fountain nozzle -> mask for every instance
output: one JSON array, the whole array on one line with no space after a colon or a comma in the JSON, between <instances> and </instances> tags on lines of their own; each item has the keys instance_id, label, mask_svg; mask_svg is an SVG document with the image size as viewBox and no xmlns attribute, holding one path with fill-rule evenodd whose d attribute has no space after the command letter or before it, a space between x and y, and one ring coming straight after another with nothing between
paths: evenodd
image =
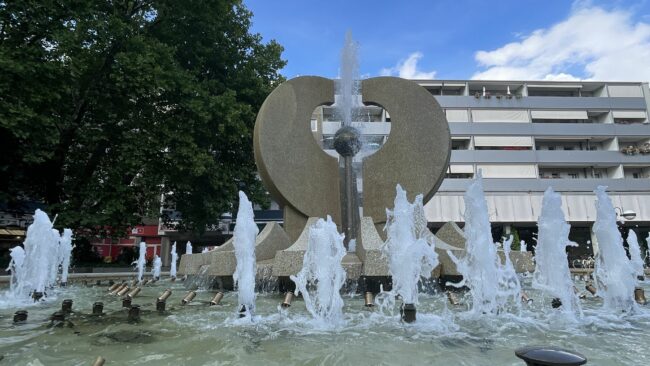
<instances>
[{"instance_id":1,"label":"fountain nozzle","mask_svg":"<svg viewBox=\"0 0 650 366\"><path fill-rule=\"evenodd\" d=\"M365 302L364 306L370 308L370 307L374 307L374 296L372 292L368 291L369 292L365 292Z\"/></svg>"},{"instance_id":2,"label":"fountain nozzle","mask_svg":"<svg viewBox=\"0 0 650 366\"><path fill-rule=\"evenodd\" d=\"M597 291L597 290L593 285L592 283L588 283L585 287L585 289L591 293L592 295L596 295Z\"/></svg>"},{"instance_id":3,"label":"fountain nozzle","mask_svg":"<svg viewBox=\"0 0 650 366\"><path fill-rule=\"evenodd\" d=\"M28 316L28 312L25 310L20 310L16 311L13 318L13 322L16 323L24 322L26 321Z\"/></svg>"},{"instance_id":4,"label":"fountain nozzle","mask_svg":"<svg viewBox=\"0 0 650 366\"><path fill-rule=\"evenodd\" d=\"M451 305L456 306L460 305L460 303L457 297L453 292L449 291L446 292L448 293L446 293L448 301Z\"/></svg>"},{"instance_id":5,"label":"fountain nozzle","mask_svg":"<svg viewBox=\"0 0 650 366\"><path fill-rule=\"evenodd\" d=\"M223 292L219 291L220 292L217 292L210 302L210 306L219 305L220 303L220 302L224 296Z\"/></svg>"},{"instance_id":6,"label":"fountain nozzle","mask_svg":"<svg viewBox=\"0 0 650 366\"><path fill-rule=\"evenodd\" d=\"M105 363L105 359L102 357L100 356L99 355L93 363L92 366L103 366Z\"/></svg>"},{"instance_id":7,"label":"fountain nozzle","mask_svg":"<svg viewBox=\"0 0 650 366\"><path fill-rule=\"evenodd\" d=\"M186 305L192 301L195 297L196 296L196 292L195 291L191 291L181 300L182 305Z\"/></svg>"},{"instance_id":8,"label":"fountain nozzle","mask_svg":"<svg viewBox=\"0 0 650 366\"><path fill-rule=\"evenodd\" d=\"M533 303L533 299L529 298L529 297L526 292L522 291L520 295L521 295L521 301L527 304L531 304Z\"/></svg>"},{"instance_id":9,"label":"fountain nozzle","mask_svg":"<svg viewBox=\"0 0 650 366\"><path fill-rule=\"evenodd\" d=\"M402 307L400 308L401 318L403 322L408 323L412 323L416 321L416 308L414 304L402 304Z\"/></svg>"},{"instance_id":10,"label":"fountain nozzle","mask_svg":"<svg viewBox=\"0 0 650 366\"><path fill-rule=\"evenodd\" d=\"M646 305L647 303L644 292L644 289L640 287L636 287L634 291L634 294L635 300L638 304L642 305Z\"/></svg>"},{"instance_id":11,"label":"fountain nozzle","mask_svg":"<svg viewBox=\"0 0 650 366\"><path fill-rule=\"evenodd\" d=\"M132 322L136 322L140 320L140 307L141 306L133 304L129 309L128 318L128 320Z\"/></svg>"},{"instance_id":12,"label":"fountain nozzle","mask_svg":"<svg viewBox=\"0 0 650 366\"><path fill-rule=\"evenodd\" d=\"M64 299L62 303L61 310L66 313L70 313L72 310L73 300L71 299Z\"/></svg>"},{"instance_id":13,"label":"fountain nozzle","mask_svg":"<svg viewBox=\"0 0 650 366\"><path fill-rule=\"evenodd\" d=\"M93 304L92 313L94 315L103 315L103 309L104 305L103 302L96 302Z\"/></svg>"}]
</instances>

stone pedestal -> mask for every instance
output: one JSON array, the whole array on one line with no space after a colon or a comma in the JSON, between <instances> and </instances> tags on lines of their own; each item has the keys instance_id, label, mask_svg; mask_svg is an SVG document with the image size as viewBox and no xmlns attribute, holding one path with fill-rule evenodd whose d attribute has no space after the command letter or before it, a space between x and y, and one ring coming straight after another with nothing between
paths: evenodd
<instances>
[{"instance_id":1,"label":"stone pedestal","mask_svg":"<svg viewBox=\"0 0 650 366\"><path fill-rule=\"evenodd\" d=\"M307 222L297 240L289 247L276 253L273 265L272 275L277 277L295 275L301 270L303 262L303 258L308 245L309 237L309 228L317 222L318 218L310 217Z\"/></svg>"}]
</instances>

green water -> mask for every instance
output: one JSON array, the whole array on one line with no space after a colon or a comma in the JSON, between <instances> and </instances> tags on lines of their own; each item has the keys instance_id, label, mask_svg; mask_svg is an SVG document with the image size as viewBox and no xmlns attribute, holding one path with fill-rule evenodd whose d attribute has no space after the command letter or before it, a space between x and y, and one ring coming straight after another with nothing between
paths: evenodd
<instances>
[{"instance_id":1,"label":"green water","mask_svg":"<svg viewBox=\"0 0 650 366\"><path fill-rule=\"evenodd\" d=\"M236 318L236 293L227 293L220 306L207 306L213 291L199 291L194 301L185 307L179 303L186 292L181 282L160 281L146 286L133 302L142 306L141 322L134 324L128 323L126 310L121 309L121 298L108 295L107 286L88 286L76 285L56 291L55 298L43 304L27 306L10 305L5 292L0 292L0 347L1 365L90 365L99 354L108 360L106 365L409 365L525 365L513 355L516 348L532 344L555 345L581 352L589 358L589 365L650 365L650 310L646 306L637 315L611 314L600 310L601 300L594 298L582 300L585 316L577 322L568 321L549 308L550 300L531 290L526 290L535 301L531 306L524 306L519 316L502 313L497 316L469 316L465 306L452 307L447 304L444 294L421 295L418 307L418 321L410 326L400 323L397 310L393 315L381 312L376 308L367 311L361 295L345 295L346 326L335 329L313 322L300 299L295 300L288 312L279 311L282 295L271 293L258 295L255 321ZM69 318L69 323L61 327L50 327L49 316L58 309L63 298L74 299L73 313ZM167 313L160 315L155 310L155 299L168 286L175 292L167 302ZM26 324L14 325L12 321L14 310L27 309L30 316ZM94 317L89 315L94 301L104 301L106 316ZM644 285L646 292L650 295L650 285ZM577 283L578 287L584 288L584 283Z\"/></svg>"}]
</instances>

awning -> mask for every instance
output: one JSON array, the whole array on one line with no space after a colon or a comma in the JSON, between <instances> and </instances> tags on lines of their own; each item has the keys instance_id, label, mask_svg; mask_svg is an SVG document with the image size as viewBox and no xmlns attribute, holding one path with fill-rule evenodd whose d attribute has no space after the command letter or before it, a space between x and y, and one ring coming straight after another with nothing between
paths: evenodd
<instances>
[{"instance_id":1,"label":"awning","mask_svg":"<svg viewBox=\"0 0 650 366\"><path fill-rule=\"evenodd\" d=\"M472 118L474 122L517 122L524 123L529 122L528 114L526 110L518 110L500 109L496 110L484 109L473 109L472 112Z\"/></svg>"},{"instance_id":2,"label":"awning","mask_svg":"<svg viewBox=\"0 0 650 366\"><path fill-rule=\"evenodd\" d=\"M477 171L480 169L484 178L537 178L536 166L528 164L497 164L493 165L487 164L477 164Z\"/></svg>"},{"instance_id":3,"label":"awning","mask_svg":"<svg viewBox=\"0 0 650 366\"><path fill-rule=\"evenodd\" d=\"M473 167L473 165L453 164L452 163L449 167L450 172L453 173L472 173L474 172Z\"/></svg>"},{"instance_id":4,"label":"awning","mask_svg":"<svg viewBox=\"0 0 650 366\"><path fill-rule=\"evenodd\" d=\"M448 122L467 122L469 121L469 117L468 112L466 109L447 109L446 111L446 115Z\"/></svg>"},{"instance_id":5,"label":"awning","mask_svg":"<svg viewBox=\"0 0 650 366\"><path fill-rule=\"evenodd\" d=\"M646 112L644 111L613 111L613 118L618 118L637 119L646 119Z\"/></svg>"},{"instance_id":6,"label":"awning","mask_svg":"<svg viewBox=\"0 0 650 366\"><path fill-rule=\"evenodd\" d=\"M584 120L588 119L587 111L581 110L534 110L530 112L533 119L551 119L555 120L560 119L573 120L577 120L581 119Z\"/></svg>"},{"instance_id":7,"label":"awning","mask_svg":"<svg viewBox=\"0 0 650 366\"><path fill-rule=\"evenodd\" d=\"M474 142L475 146L501 146L505 147L509 146L528 147L532 147L532 137L528 136L474 136Z\"/></svg>"}]
</instances>

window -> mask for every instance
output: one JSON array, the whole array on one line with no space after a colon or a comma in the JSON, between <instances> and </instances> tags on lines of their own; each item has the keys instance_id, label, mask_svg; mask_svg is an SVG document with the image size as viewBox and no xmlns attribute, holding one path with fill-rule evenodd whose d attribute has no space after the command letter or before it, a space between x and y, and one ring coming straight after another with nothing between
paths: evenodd
<instances>
[{"instance_id":1,"label":"window","mask_svg":"<svg viewBox=\"0 0 650 366\"><path fill-rule=\"evenodd\" d=\"M600 172L596 172L593 174L594 178L601 178L602 176Z\"/></svg>"},{"instance_id":2,"label":"window","mask_svg":"<svg viewBox=\"0 0 650 366\"><path fill-rule=\"evenodd\" d=\"M571 179L578 179L578 174L576 173L570 173L568 174Z\"/></svg>"},{"instance_id":3,"label":"window","mask_svg":"<svg viewBox=\"0 0 650 366\"><path fill-rule=\"evenodd\" d=\"M640 178L640 177L639 173L636 173L636 172L632 174L633 178L636 179Z\"/></svg>"},{"instance_id":4,"label":"window","mask_svg":"<svg viewBox=\"0 0 650 366\"><path fill-rule=\"evenodd\" d=\"M564 146L564 147L563 149L568 151L573 150L574 150L574 147L572 146Z\"/></svg>"},{"instance_id":5,"label":"window","mask_svg":"<svg viewBox=\"0 0 650 366\"><path fill-rule=\"evenodd\" d=\"M556 149L555 146L550 146L549 145L548 150L555 150Z\"/></svg>"},{"instance_id":6,"label":"window","mask_svg":"<svg viewBox=\"0 0 650 366\"><path fill-rule=\"evenodd\" d=\"M318 127L317 120L315 119L311 119L311 130L312 132L316 132L318 131Z\"/></svg>"}]
</instances>

